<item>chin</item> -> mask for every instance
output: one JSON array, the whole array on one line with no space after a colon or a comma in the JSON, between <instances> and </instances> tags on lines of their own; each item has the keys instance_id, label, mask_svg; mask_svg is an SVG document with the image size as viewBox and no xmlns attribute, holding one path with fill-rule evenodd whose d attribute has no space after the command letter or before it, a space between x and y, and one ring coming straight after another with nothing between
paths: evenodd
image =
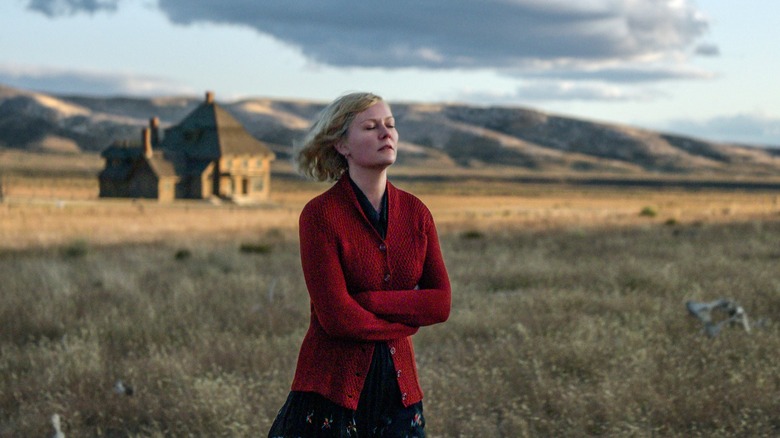
<instances>
[{"instance_id":1,"label":"chin","mask_svg":"<svg viewBox=\"0 0 780 438\"><path fill-rule=\"evenodd\" d=\"M385 169L389 167L394 164L395 160L386 160L388 161L379 162L374 166L373 167L380 170Z\"/></svg>"},{"instance_id":2,"label":"chin","mask_svg":"<svg viewBox=\"0 0 780 438\"><path fill-rule=\"evenodd\" d=\"M383 158L383 159L378 160L377 165L382 166L389 166L395 163L396 161L396 156L394 153L392 156L388 156Z\"/></svg>"}]
</instances>

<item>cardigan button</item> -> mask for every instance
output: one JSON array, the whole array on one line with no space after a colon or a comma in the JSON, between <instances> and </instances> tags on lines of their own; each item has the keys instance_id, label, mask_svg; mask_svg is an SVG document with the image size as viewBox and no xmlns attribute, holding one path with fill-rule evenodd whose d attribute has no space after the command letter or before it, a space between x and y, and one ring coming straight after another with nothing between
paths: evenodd
<instances>
[{"instance_id":1,"label":"cardigan button","mask_svg":"<svg viewBox=\"0 0 780 438\"><path fill-rule=\"evenodd\" d=\"M385 282L389 282L390 280L390 275L388 272L386 275L385 273L384 280Z\"/></svg>"},{"instance_id":2,"label":"cardigan button","mask_svg":"<svg viewBox=\"0 0 780 438\"><path fill-rule=\"evenodd\" d=\"M387 247L385 243L381 243L379 246L379 250L383 252L387 250Z\"/></svg>"},{"instance_id":3,"label":"cardigan button","mask_svg":"<svg viewBox=\"0 0 780 438\"><path fill-rule=\"evenodd\" d=\"M393 355L394 355L396 351L395 347L391 347L390 350L390 354Z\"/></svg>"},{"instance_id":4,"label":"cardigan button","mask_svg":"<svg viewBox=\"0 0 780 438\"><path fill-rule=\"evenodd\" d=\"M397 376L399 379L402 373L402 371L401 370L397 370Z\"/></svg>"},{"instance_id":5,"label":"cardigan button","mask_svg":"<svg viewBox=\"0 0 780 438\"><path fill-rule=\"evenodd\" d=\"M405 401L407 397L407 393L403 393L402 396L402 400Z\"/></svg>"}]
</instances>

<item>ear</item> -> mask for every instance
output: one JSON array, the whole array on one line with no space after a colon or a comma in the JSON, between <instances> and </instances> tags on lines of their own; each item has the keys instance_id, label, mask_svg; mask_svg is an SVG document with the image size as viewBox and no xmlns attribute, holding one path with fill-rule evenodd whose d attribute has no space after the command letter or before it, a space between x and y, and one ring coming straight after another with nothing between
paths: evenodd
<instances>
[{"instance_id":1,"label":"ear","mask_svg":"<svg viewBox=\"0 0 780 438\"><path fill-rule=\"evenodd\" d=\"M345 157L349 157L349 149L344 143L343 139L337 142L334 146L338 153L339 153Z\"/></svg>"}]
</instances>

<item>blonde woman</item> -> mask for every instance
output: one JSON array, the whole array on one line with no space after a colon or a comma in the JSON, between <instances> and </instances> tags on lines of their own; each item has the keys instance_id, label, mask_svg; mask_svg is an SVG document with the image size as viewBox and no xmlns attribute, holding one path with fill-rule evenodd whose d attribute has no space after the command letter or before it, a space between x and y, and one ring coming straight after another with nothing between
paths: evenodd
<instances>
[{"instance_id":1,"label":"blonde woman","mask_svg":"<svg viewBox=\"0 0 780 438\"><path fill-rule=\"evenodd\" d=\"M451 298L450 284L433 219L427 207L416 197L397 188L388 181L387 171L397 158L398 134L390 107L381 97L370 93L352 93L338 98L327 106L313 125L296 155L300 172L319 181L336 181L332 187L309 202L300 214L300 244L302 267L311 302L310 325L302 343L290 394L269 432L270 437L424 437L423 394L419 384L411 337L421 327L443 322L449 317Z\"/></svg>"}]
</instances>

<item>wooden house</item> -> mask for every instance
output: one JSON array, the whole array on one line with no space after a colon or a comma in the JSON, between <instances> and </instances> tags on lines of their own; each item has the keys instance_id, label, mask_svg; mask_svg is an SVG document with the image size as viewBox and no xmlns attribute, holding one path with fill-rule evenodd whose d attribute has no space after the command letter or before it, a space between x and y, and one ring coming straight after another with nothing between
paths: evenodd
<instances>
[{"instance_id":1,"label":"wooden house","mask_svg":"<svg viewBox=\"0 0 780 438\"><path fill-rule=\"evenodd\" d=\"M205 101L194 110L178 124L166 129L161 139L158 118L151 118L149 127L143 129L140 143L116 142L102 152L102 156L105 160L105 168L99 175L101 197L154 198L164 202L180 199L209 199L214 197L241 203L249 203L266 199L270 193L270 163L276 157L268 147L248 133L244 127L222 107L215 103L213 93L207 92Z\"/></svg>"}]
</instances>

